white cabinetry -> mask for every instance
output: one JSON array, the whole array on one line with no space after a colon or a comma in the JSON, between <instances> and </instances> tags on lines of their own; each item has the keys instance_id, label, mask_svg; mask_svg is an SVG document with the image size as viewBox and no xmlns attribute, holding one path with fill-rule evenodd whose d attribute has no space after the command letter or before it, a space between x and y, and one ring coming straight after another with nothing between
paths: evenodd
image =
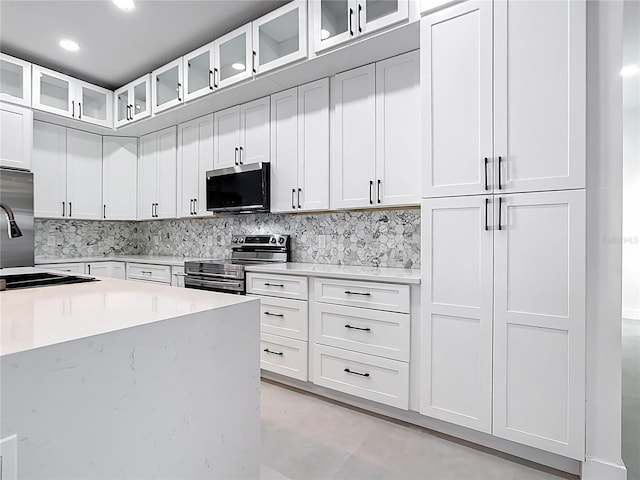
<instances>
[{"instance_id":1,"label":"white cabinetry","mask_svg":"<svg viewBox=\"0 0 640 480\"><path fill-rule=\"evenodd\" d=\"M80 274L85 274L85 262L71 262L69 263L40 264L35 265L38 268L52 270L62 271L67 273Z\"/></svg>"},{"instance_id":2,"label":"white cabinetry","mask_svg":"<svg viewBox=\"0 0 640 480\"><path fill-rule=\"evenodd\" d=\"M171 284L171 267L167 265L146 264L138 263L127 263L126 268L126 279L154 283L158 283Z\"/></svg>"},{"instance_id":3,"label":"white cabinetry","mask_svg":"<svg viewBox=\"0 0 640 480\"><path fill-rule=\"evenodd\" d=\"M33 140L33 115L31 109L2 102L0 102L0 165L8 167L31 170L31 160Z\"/></svg>"},{"instance_id":4,"label":"white cabinetry","mask_svg":"<svg viewBox=\"0 0 640 480\"><path fill-rule=\"evenodd\" d=\"M247 293L251 295L259 295L261 300L261 318L260 365L262 369L301 380L306 381L308 376L308 281L306 277L283 275L255 273L248 272L247 277Z\"/></svg>"},{"instance_id":5,"label":"white cabinetry","mask_svg":"<svg viewBox=\"0 0 640 480\"><path fill-rule=\"evenodd\" d=\"M178 126L178 154L177 185L178 189L177 198L178 203L177 210L179 218L207 214L206 205L206 172L213 169L213 114L190 121Z\"/></svg>"},{"instance_id":6,"label":"white cabinetry","mask_svg":"<svg viewBox=\"0 0 640 480\"><path fill-rule=\"evenodd\" d=\"M217 169L261 162L269 162L270 156L269 148L270 140L269 106L271 98L265 97L245 104L229 108L214 114L214 168Z\"/></svg>"},{"instance_id":7,"label":"white cabinetry","mask_svg":"<svg viewBox=\"0 0 640 480\"><path fill-rule=\"evenodd\" d=\"M117 128L137 120L151 116L151 75L147 74L115 91L114 95L115 127Z\"/></svg>"},{"instance_id":8,"label":"white cabinetry","mask_svg":"<svg viewBox=\"0 0 640 480\"><path fill-rule=\"evenodd\" d=\"M103 189L103 197L102 218L109 220L136 220L137 196L137 175L138 139L128 137L105 137L103 139L103 169L102 173Z\"/></svg>"},{"instance_id":9,"label":"white cabinetry","mask_svg":"<svg viewBox=\"0 0 640 480\"><path fill-rule=\"evenodd\" d=\"M271 96L271 212L288 212L321 210L329 208L329 83L327 78L316 81Z\"/></svg>"},{"instance_id":10,"label":"white cabinetry","mask_svg":"<svg viewBox=\"0 0 640 480\"><path fill-rule=\"evenodd\" d=\"M252 22L253 32L253 74L259 74L308 57L307 43L307 2L303 0L294 0L280 8Z\"/></svg>"},{"instance_id":11,"label":"white cabinetry","mask_svg":"<svg viewBox=\"0 0 640 480\"><path fill-rule=\"evenodd\" d=\"M125 279L126 275L125 263L116 261L103 261L99 262L86 262L86 274L102 277Z\"/></svg>"},{"instance_id":12,"label":"white cabinetry","mask_svg":"<svg viewBox=\"0 0 640 480\"><path fill-rule=\"evenodd\" d=\"M253 74L251 63L252 61L252 24L247 24L217 39L214 43L215 58L216 64L214 71L214 89L223 88L238 82L251 78Z\"/></svg>"},{"instance_id":13,"label":"white cabinetry","mask_svg":"<svg viewBox=\"0 0 640 480\"><path fill-rule=\"evenodd\" d=\"M184 102L184 85L183 56L152 72L151 89L152 87L152 112L154 115L178 105Z\"/></svg>"},{"instance_id":14,"label":"white cabinetry","mask_svg":"<svg viewBox=\"0 0 640 480\"><path fill-rule=\"evenodd\" d=\"M200 97L214 91L216 70L215 72L215 56L214 41L199 48L183 57L184 83L184 100L189 101Z\"/></svg>"},{"instance_id":15,"label":"white cabinetry","mask_svg":"<svg viewBox=\"0 0 640 480\"><path fill-rule=\"evenodd\" d=\"M332 162L332 204L334 208L353 208L379 206L413 205L419 203L420 187L417 174L420 170L419 122L420 118L419 101L419 53L414 51L337 75L335 79L335 96L334 154Z\"/></svg>"},{"instance_id":16,"label":"white cabinetry","mask_svg":"<svg viewBox=\"0 0 640 480\"><path fill-rule=\"evenodd\" d=\"M585 187L585 2L564 0L554 2L484 1L471 0L427 16L422 21L421 47L422 57L424 159L432 167L423 169L423 193L425 197L478 194L490 192L521 192ZM545 24L545 36L541 38L535 24Z\"/></svg>"},{"instance_id":17,"label":"white cabinetry","mask_svg":"<svg viewBox=\"0 0 640 480\"><path fill-rule=\"evenodd\" d=\"M171 286L182 288L186 287L185 286L184 277L185 277L184 266L171 266Z\"/></svg>"},{"instance_id":18,"label":"white cabinetry","mask_svg":"<svg viewBox=\"0 0 640 480\"><path fill-rule=\"evenodd\" d=\"M172 127L139 138L140 153L138 165L138 219L174 218L176 214L176 127Z\"/></svg>"},{"instance_id":19,"label":"white cabinetry","mask_svg":"<svg viewBox=\"0 0 640 480\"><path fill-rule=\"evenodd\" d=\"M31 64L22 60L0 53L0 100L9 102L29 107L31 106Z\"/></svg>"},{"instance_id":20,"label":"white cabinetry","mask_svg":"<svg viewBox=\"0 0 640 480\"><path fill-rule=\"evenodd\" d=\"M395 0L391 1L383 0L318 0L309 3L312 9L311 28L311 37L314 51L318 52L361 36L409 19L409 6L410 0Z\"/></svg>"},{"instance_id":21,"label":"white cabinetry","mask_svg":"<svg viewBox=\"0 0 640 480\"><path fill-rule=\"evenodd\" d=\"M34 127L33 169L34 175L34 208L36 217L49 218L102 219L102 136L36 121Z\"/></svg>"},{"instance_id":22,"label":"white cabinetry","mask_svg":"<svg viewBox=\"0 0 640 480\"><path fill-rule=\"evenodd\" d=\"M32 104L34 108L59 115L110 128L113 128L113 92L102 88L39 66L32 65L33 78L32 82L33 88Z\"/></svg>"}]
</instances>

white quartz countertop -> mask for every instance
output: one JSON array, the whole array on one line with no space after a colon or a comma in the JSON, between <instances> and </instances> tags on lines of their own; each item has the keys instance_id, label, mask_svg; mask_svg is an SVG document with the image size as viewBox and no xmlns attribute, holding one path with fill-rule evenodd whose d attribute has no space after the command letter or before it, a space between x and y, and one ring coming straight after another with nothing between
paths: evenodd
<instances>
[{"instance_id":1,"label":"white quartz countertop","mask_svg":"<svg viewBox=\"0 0 640 480\"><path fill-rule=\"evenodd\" d=\"M419 284L421 279L419 269L379 267L301 263L293 263L288 263L272 264L249 266L245 267L248 272L301 275L320 277L329 277L358 280L411 284Z\"/></svg>"},{"instance_id":2,"label":"white quartz countertop","mask_svg":"<svg viewBox=\"0 0 640 480\"><path fill-rule=\"evenodd\" d=\"M106 256L101 256L84 257L66 258L36 258L35 265L47 264L87 262L115 261L150 264L176 266L184 266L185 261L196 261L206 259L211 259L211 257L181 257L153 255L110 255Z\"/></svg>"},{"instance_id":3,"label":"white quartz countertop","mask_svg":"<svg viewBox=\"0 0 640 480\"><path fill-rule=\"evenodd\" d=\"M216 309L255 300L249 297L189 289L177 288L166 285L103 278L95 282L0 291L0 356L83 338L199 312ZM20 273L30 273L43 270L35 268L24 268L0 269L0 276Z\"/></svg>"}]
</instances>

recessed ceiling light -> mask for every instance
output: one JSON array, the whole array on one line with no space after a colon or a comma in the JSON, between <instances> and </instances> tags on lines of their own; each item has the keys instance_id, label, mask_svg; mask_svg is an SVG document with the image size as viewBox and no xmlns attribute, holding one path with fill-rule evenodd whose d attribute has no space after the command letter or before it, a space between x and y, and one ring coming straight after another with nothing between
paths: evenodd
<instances>
[{"instance_id":1,"label":"recessed ceiling light","mask_svg":"<svg viewBox=\"0 0 640 480\"><path fill-rule=\"evenodd\" d=\"M640 66L636 64L631 64L623 67L620 73L623 77L630 77L635 75L639 73L640 71Z\"/></svg>"},{"instance_id":2,"label":"recessed ceiling light","mask_svg":"<svg viewBox=\"0 0 640 480\"><path fill-rule=\"evenodd\" d=\"M328 30L324 29L321 29L321 40L323 40L328 39L331 35L331 34Z\"/></svg>"},{"instance_id":3,"label":"recessed ceiling light","mask_svg":"<svg viewBox=\"0 0 640 480\"><path fill-rule=\"evenodd\" d=\"M119 8L125 11L131 11L135 9L135 5L133 0L113 0L113 3Z\"/></svg>"},{"instance_id":4,"label":"recessed ceiling light","mask_svg":"<svg viewBox=\"0 0 640 480\"><path fill-rule=\"evenodd\" d=\"M233 69L240 71L244 71L245 69L245 65L241 63L233 63L232 66Z\"/></svg>"},{"instance_id":5,"label":"recessed ceiling light","mask_svg":"<svg viewBox=\"0 0 640 480\"><path fill-rule=\"evenodd\" d=\"M60 40L59 45L66 50L73 52L74 52L78 51L80 47L75 41L68 39L64 39Z\"/></svg>"}]
</instances>

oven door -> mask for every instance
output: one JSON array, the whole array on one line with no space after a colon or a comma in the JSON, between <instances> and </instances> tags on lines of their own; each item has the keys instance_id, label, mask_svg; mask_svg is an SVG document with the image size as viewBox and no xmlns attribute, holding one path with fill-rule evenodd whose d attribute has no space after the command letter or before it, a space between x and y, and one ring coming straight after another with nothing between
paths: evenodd
<instances>
[{"instance_id":1,"label":"oven door","mask_svg":"<svg viewBox=\"0 0 640 480\"><path fill-rule=\"evenodd\" d=\"M189 288L226 293L230 293L244 295L245 293L245 280L218 278L214 279L203 276L195 275L188 275L185 276L185 288Z\"/></svg>"},{"instance_id":2,"label":"oven door","mask_svg":"<svg viewBox=\"0 0 640 480\"><path fill-rule=\"evenodd\" d=\"M213 212L233 213L270 212L270 163L258 163L249 165L239 165L234 167L209 171L207 173L207 210Z\"/></svg>"}]
</instances>

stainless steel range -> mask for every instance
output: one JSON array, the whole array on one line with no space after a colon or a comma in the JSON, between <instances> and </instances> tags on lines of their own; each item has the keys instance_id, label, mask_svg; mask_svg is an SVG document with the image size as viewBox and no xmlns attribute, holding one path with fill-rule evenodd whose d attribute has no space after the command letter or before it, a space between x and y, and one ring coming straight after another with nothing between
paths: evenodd
<instances>
[{"instance_id":1,"label":"stainless steel range","mask_svg":"<svg viewBox=\"0 0 640 480\"><path fill-rule=\"evenodd\" d=\"M195 261L185 262L185 287L197 289L239 294L243 295L246 293L245 266L250 265L287 262L290 258L290 235L268 234L270 235L233 235L232 240L232 249L231 258L216 260Z\"/></svg>"}]
</instances>

